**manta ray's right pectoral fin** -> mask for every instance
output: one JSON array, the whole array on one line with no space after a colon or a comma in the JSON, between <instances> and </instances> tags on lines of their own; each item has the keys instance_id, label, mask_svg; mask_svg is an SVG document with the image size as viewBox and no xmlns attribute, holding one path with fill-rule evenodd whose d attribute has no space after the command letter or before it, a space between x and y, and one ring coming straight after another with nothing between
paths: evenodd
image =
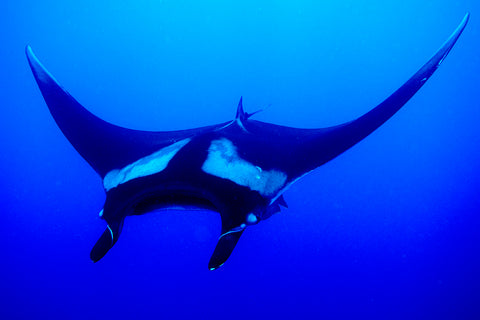
<instances>
[{"instance_id":1,"label":"manta ray's right pectoral fin","mask_svg":"<svg viewBox=\"0 0 480 320\"><path fill-rule=\"evenodd\" d=\"M107 227L92 249L90 255L90 257L93 262L97 262L106 255L106 254L113 246L117 241L122 229L123 225L123 220L117 221L108 223Z\"/></svg>"}]
</instances>

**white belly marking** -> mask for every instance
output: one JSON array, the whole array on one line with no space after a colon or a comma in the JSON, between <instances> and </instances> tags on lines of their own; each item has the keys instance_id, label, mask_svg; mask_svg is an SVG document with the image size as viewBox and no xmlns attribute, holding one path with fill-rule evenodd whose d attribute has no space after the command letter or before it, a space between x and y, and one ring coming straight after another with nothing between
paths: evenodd
<instances>
[{"instance_id":1,"label":"white belly marking","mask_svg":"<svg viewBox=\"0 0 480 320\"><path fill-rule=\"evenodd\" d=\"M271 170L265 170L241 158L238 154L237 149L230 140L224 138L212 141L208 151L208 155L206 160L202 166L202 170L207 173L217 177L227 179L239 185L247 187L258 192L263 196L273 197L284 186L288 176L284 172L273 169Z\"/></svg>"},{"instance_id":2,"label":"white belly marking","mask_svg":"<svg viewBox=\"0 0 480 320\"><path fill-rule=\"evenodd\" d=\"M168 164L178 151L188 143L191 139L184 139L157 151L128 165L121 169L115 169L107 173L103 181L105 190L108 191L124 183L134 179L151 175L161 172L168 166Z\"/></svg>"}]
</instances>

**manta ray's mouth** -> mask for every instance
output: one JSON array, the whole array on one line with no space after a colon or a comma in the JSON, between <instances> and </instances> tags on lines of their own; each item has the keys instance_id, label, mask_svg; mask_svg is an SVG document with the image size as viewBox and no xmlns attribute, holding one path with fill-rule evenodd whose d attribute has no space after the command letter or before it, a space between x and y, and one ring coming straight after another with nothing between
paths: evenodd
<instances>
[{"instance_id":1,"label":"manta ray's mouth","mask_svg":"<svg viewBox=\"0 0 480 320\"><path fill-rule=\"evenodd\" d=\"M208 199L197 195L187 194L165 194L163 195L149 195L144 197L132 206L130 213L132 215L140 215L158 210L173 209L188 209L186 210L204 209L219 212L215 205Z\"/></svg>"}]
</instances>

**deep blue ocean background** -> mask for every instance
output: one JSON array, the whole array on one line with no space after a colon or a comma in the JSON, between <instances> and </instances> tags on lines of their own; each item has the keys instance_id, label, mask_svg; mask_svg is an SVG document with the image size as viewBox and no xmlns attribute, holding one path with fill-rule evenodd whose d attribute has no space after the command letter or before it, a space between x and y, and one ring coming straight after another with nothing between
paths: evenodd
<instances>
[{"instance_id":1,"label":"deep blue ocean background","mask_svg":"<svg viewBox=\"0 0 480 320\"><path fill-rule=\"evenodd\" d=\"M474 0L402 1L359 0L298 1L54 1L8 0L0 2L0 137L0 251L0 319L480 319L480 3ZM240 95L248 112L267 107L255 119L296 127L326 127L348 121L370 110L408 79L435 52L457 26L467 11L472 14L469 25L440 69L398 114L358 145L300 180L284 194L290 208L247 230L227 263L217 271L208 271L207 264L220 232L220 216L210 212L160 212L127 218L120 240L104 259L94 265L89 258L89 251L106 226L97 216L105 200L101 180L64 137L50 115L27 64L24 49L28 43L48 69L72 95L95 114L112 123L142 130L175 130L207 125L233 119Z\"/></svg>"}]
</instances>

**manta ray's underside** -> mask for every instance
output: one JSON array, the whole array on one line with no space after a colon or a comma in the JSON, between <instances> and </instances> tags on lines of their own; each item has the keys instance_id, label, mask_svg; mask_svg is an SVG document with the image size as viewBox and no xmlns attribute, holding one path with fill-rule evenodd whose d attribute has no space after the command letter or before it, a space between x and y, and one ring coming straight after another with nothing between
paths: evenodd
<instances>
[{"instance_id":1,"label":"manta ray's underside","mask_svg":"<svg viewBox=\"0 0 480 320\"><path fill-rule=\"evenodd\" d=\"M286 204L282 196L283 192L300 177L334 158L366 137L396 113L425 83L439 66L451 49L464 29L469 18L468 13L453 34L426 64L386 100L364 115L352 121L332 127L316 129L300 129L276 125L250 119L251 114L244 112L241 99L234 120L215 125L193 129L167 132L153 132L128 129L105 122L88 111L63 89L38 60L29 46L26 50L28 60L42 94L58 126L73 146L101 177L106 194L106 201L100 214L108 226L89 254L94 262L100 260L118 240L126 216L142 214L160 208L185 205L211 209L220 213L222 224L221 235L209 263L210 270L218 268L227 260L246 227L268 218Z\"/></svg>"}]
</instances>

